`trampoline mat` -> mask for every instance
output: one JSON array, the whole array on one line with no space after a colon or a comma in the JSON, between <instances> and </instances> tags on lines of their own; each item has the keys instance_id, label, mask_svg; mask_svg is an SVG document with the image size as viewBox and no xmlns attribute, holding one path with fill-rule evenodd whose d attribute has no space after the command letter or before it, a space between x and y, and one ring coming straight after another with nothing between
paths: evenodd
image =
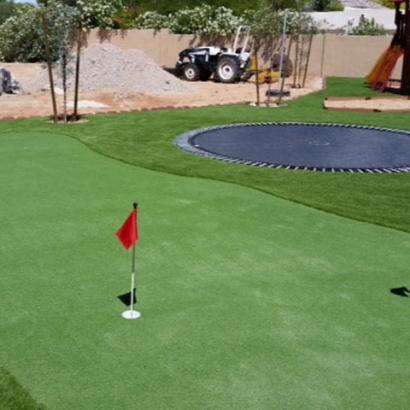
<instances>
[{"instance_id":1,"label":"trampoline mat","mask_svg":"<svg viewBox=\"0 0 410 410\"><path fill-rule=\"evenodd\" d=\"M175 142L181 148L192 153L220 160L256 166L292 169L300 169L329 172L410 172L410 132L374 127L334 124L300 123L254 123L205 128L189 132L178 137Z\"/></svg>"}]
</instances>

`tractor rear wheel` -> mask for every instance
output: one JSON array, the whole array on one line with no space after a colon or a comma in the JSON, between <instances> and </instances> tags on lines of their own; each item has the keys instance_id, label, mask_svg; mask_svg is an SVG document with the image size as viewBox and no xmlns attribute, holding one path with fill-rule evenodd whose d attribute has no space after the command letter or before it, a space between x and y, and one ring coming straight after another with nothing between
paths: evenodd
<instances>
[{"instance_id":1,"label":"tractor rear wheel","mask_svg":"<svg viewBox=\"0 0 410 410\"><path fill-rule=\"evenodd\" d=\"M222 56L219 60L216 67L216 79L224 83L231 83L239 80L240 74L240 68L239 64L238 59L232 56Z\"/></svg>"},{"instance_id":2,"label":"tractor rear wheel","mask_svg":"<svg viewBox=\"0 0 410 410\"><path fill-rule=\"evenodd\" d=\"M187 63L183 66L182 70L182 74L184 79L188 81L196 81L199 79L200 75L200 70L198 66L196 64L192 63Z\"/></svg>"}]
</instances>

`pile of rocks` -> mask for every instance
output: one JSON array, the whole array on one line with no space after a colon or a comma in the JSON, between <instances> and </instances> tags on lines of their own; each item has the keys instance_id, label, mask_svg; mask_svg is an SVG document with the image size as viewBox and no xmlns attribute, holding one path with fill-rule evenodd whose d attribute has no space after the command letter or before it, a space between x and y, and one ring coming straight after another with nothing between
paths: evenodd
<instances>
[{"instance_id":1,"label":"pile of rocks","mask_svg":"<svg viewBox=\"0 0 410 410\"><path fill-rule=\"evenodd\" d=\"M166 71L159 65L140 50L122 50L109 44L96 44L82 50L80 58L80 70L79 91L85 93L106 90L120 90L156 96L178 94L194 91L194 87L180 80ZM49 82L48 73L45 67L38 77L25 84L25 90L32 92L46 87ZM69 57L67 84L69 92L74 91L75 81L75 54ZM62 78L60 64L58 63L53 71L55 86L62 88Z\"/></svg>"}]
</instances>

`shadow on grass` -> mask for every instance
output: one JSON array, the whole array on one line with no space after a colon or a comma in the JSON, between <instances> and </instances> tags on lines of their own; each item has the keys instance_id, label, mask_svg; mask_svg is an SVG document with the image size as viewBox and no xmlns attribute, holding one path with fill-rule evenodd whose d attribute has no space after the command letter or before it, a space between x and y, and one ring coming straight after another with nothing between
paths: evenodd
<instances>
[{"instance_id":1,"label":"shadow on grass","mask_svg":"<svg viewBox=\"0 0 410 410\"><path fill-rule=\"evenodd\" d=\"M393 288L389 291L392 293L398 296L407 297L409 297L407 293L410 293L410 291L405 287L400 287L398 288Z\"/></svg>"},{"instance_id":2,"label":"shadow on grass","mask_svg":"<svg viewBox=\"0 0 410 410\"><path fill-rule=\"evenodd\" d=\"M131 305L131 292L127 292L129 293L126 293L117 297L124 305L129 306ZM134 293L133 296L134 304L138 303L137 302L136 293L136 288L134 288L133 293Z\"/></svg>"}]
</instances>

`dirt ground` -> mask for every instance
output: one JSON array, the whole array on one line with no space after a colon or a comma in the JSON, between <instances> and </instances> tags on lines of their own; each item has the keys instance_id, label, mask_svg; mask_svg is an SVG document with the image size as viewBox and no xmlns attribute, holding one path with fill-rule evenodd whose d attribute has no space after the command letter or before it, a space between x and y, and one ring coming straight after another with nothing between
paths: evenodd
<instances>
[{"instance_id":1,"label":"dirt ground","mask_svg":"<svg viewBox=\"0 0 410 410\"><path fill-rule=\"evenodd\" d=\"M182 94L154 96L114 89L91 93L79 93L78 114L125 112L153 109L192 107L246 103L255 105L257 101L257 89L254 78L246 83L224 84L211 81L190 83L195 91ZM37 92L29 91L25 85L29 83L40 74L42 68L40 64L5 63L1 66L10 70L22 86L22 90L17 94L3 94L0 98L0 120L41 116L51 116L53 112L52 104L49 90L45 89ZM377 97L369 99L345 98L341 99L331 98L324 101L324 107L330 109L380 111L410 111L410 100L406 98L388 98ZM293 78L285 79L284 90L290 91L290 96L282 97L282 103L321 90L325 85L321 78L314 77L306 79L304 88L294 86ZM266 106L268 101L265 91L279 89L278 83L259 85L259 102L261 106ZM57 95L57 108L59 115L63 114L63 95ZM68 114L72 112L73 96L68 94ZM270 106L274 106L277 101L277 97L269 97Z\"/></svg>"},{"instance_id":2,"label":"dirt ground","mask_svg":"<svg viewBox=\"0 0 410 410\"><path fill-rule=\"evenodd\" d=\"M376 96L371 98L329 98L324 100L324 108L332 110L355 111L380 112L410 112L410 98L404 96L390 97Z\"/></svg>"},{"instance_id":3,"label":"dirt ground","mask_svg":"<svg viewBox=\"0 0 410 410\"><path fill-rule=\"evenodd\" d=\"M188 107L195 107L213 105L221 105L243 103L255 104L257 100L257 94L255 81L250 81L246 83L227 84L217 83L212 81L190 83L195 91L176 95L151 96L119 90L104 90L92 93L84 93L79 95L78 112L82 114L116 112L125 112L152 109ZM49 90L45 89L37 92L29 92L24 86L39 75L42 69L40 64L5 63L1 66L10 71L21 84L22 90L17 94L3 94L0 98L0 119L23 118L52 115L53 109ZM302 96L322 89L323 83L322 78L306 78L305 88L292 87L292 79L285 80L284 90L290 90L290 96L282 98L282 102ZM260 105L266 105L267 100L266 92L269 88L269 84L259 84ZM57 108L60 116L63 112L63 99L61 95L57 95ZM68 95L68 107L73 106L73 95ZM274 104L278 97L269 97L270 106ZM271 90L278 90L278 82L270 85ZM73 110L69 107L68 112Z\"/></svg>"}]
</instances>

